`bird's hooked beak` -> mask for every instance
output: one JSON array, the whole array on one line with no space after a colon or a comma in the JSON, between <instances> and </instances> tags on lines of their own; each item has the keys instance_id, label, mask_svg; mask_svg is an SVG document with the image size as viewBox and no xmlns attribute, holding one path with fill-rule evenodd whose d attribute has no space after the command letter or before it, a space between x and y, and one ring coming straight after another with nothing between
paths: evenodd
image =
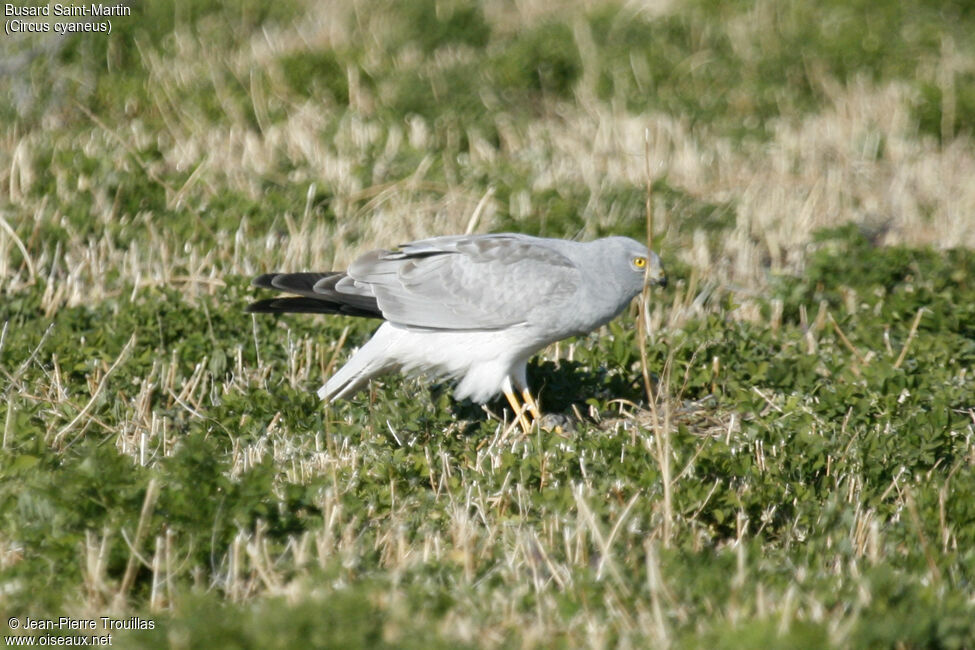
<instances>
[{"instance_id":1,"label":"bird's hooked beak","mask_svg":"<svg viewBox=\"0 0 975 650\"><path fill-rule=\"evenodd\" d=\"M649 262L645 275L645 285L653 286L667 287L667 278L661 261L658 255L651 251Z\"/></svg>"}]
</instances>

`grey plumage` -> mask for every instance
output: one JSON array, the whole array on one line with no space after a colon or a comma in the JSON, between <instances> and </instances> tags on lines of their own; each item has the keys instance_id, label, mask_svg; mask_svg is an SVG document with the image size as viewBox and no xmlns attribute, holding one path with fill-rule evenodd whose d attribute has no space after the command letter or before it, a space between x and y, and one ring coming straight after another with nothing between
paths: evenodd
<instances>
[{"instance_id":1,"label":"grey plumage","mask_svg":"<svg viewBox=\"0 0 975 650\"><path fill-rule=\"evenodd\" d=\"M247 311L319 313L381 318L386 321L373 336L319 391L323 399L333 400L353 394L373 376L394 370L458 380L456 395L483 401L502 391L511 399L513 387L527 393L524 368L530 356L549 343L592 330L614 318L648 282L664 283L665 277L658 256L630 238L611 237L585 243L515 234L440 236L402 245L395 249L370 251L355 260L345 272L264 274L253 281L256 286L288 292L296 296L266 299L251 304Z\"/></svg>"}]
</instances>

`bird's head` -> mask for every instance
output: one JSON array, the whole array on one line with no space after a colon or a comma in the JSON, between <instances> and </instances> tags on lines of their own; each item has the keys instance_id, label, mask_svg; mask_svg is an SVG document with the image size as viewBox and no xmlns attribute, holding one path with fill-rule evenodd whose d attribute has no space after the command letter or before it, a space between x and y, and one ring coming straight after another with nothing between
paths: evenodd
<instances>
[{"instance_id":1,"label":"bird's head","mask_svg":"<svg viewBox=\"0 0 975 650\"><path fill-rule=\"evenodd\" d=\"M646 285L666 286L667 279L660 257L644 245L632 239L623 237L609 238L621 249L620 254L627 260L629 268L634 273L632 285L642 287Z\"/></svg>"}]
</instances>

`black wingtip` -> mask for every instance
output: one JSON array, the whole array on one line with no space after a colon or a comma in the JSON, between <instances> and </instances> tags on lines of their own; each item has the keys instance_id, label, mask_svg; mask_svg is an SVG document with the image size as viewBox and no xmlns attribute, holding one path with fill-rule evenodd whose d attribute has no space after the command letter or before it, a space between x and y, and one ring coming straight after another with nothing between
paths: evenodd
<instances>
[{"instance_id":1,"label":"black wingtip","mask_svg":"<svg viewBox=\"0 0 975 650\"><path fill-rule=\"evenodd\" d=\"M245 313L271 313L275 314L290 313L321 314L328 314L370 318L382 318L382 314L377 309L361 308L328 300L299 297L286 297L265 299L249 304L245 309Z\"/></svg>"},{"instance_id":2,"label":"black wingtip","mask_svg":"<svg viewBox=\"0 0 975 650\"><path fill-rule=\"evenodd\" d=\"M266 273L268 274L263 274L256 277L252 280L252 286L260 288L264 288L271 289L275 288L272 283L274 278L279 274L277 273Z\"/></svg>"},{"instance_id":3,"label":"black wingtip","mask_svg":"<svg viewBox=\"0 0 975 650\"><path fill-rule=\"evenodd\" d=\"M334 291L335 283L346 275L342 272L332 272L318 273L301 272L295 273L270 273L259 275L252 280L252 285L259 288L298 294L297 296L276 297L259 300L246 306L245 313L291 313L336 314L372 318L383 318L374 297L341 294Z\"/></svg>"},{"instance_id":4,"label":"black wingtip","mask_svg":"<svg viewBox=\"0 0 975 650\"><path fill-rule=\"evenodd\" d=\"M277 299L268 299L262 300L247 305L244 310L245 313L282 313L281 308L275 308L274 303Z\"/></svg>"}]
</instances>

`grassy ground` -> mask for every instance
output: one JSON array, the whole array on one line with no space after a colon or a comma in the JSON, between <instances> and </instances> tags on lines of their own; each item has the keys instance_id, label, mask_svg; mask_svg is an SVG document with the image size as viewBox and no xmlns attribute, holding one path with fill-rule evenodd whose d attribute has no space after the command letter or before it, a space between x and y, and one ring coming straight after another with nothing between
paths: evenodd
<instances>
[{"instance_id":1,"label":"grassy ground","mask_svg":"<svg viewBox=\"0 0 975 650\"><path fill-rule=\"evenodd\" d=\"M503 1L134 2L132 16L112 19L112 34L0 36L0 611L18 621L63 617L152 621L154 630L115 632L116 647L718 647L975 647L975 224L975 12L963 2L608 2ZM575 431L518 437L507 431L504 409L453 402L448 388L390 377L350 402L324 408L312 392L376 324L339 318L255 317L242 313L258 271L340 268L361 251L433 234L513 230L561 237L644 236L649 167L657 248L671 272L671 288L651 294L643 352L632 312L590 337L551 347L528 368L545 410L573 418ZM651 400L642 380L642 351L654 380Z\"/></svg>"}]
</instances>

